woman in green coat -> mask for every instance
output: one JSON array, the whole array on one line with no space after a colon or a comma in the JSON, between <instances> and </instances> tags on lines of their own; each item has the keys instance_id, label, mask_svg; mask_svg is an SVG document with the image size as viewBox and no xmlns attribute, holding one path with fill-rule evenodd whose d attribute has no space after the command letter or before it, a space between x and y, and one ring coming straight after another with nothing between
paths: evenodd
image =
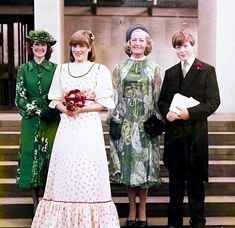
<instances>
[{"instance_id":1,"label":"woman in green coat","mask_svg":"<svg viewBox=\"0 0 235 228\"><path fill-rule=\"evenodd\" d=\"M34 31L30 31L26 39L28 46L28 50L29 62L21 65L18 70L16 88L16 96L15 101L20 113L22 117L21 128L21 135L19 159L17 174L17 182L19 187L29 189L31 190L35 211L38 204L39 190L44 188L46 181L47 169L51 150L57 127L59 120L59 114L48 106L49 101L47 96L56 67L56 64L49 61L52 51L51 45L52 47L56 42L50 34L42 30L36 30Z\"/></svg>"}]
</instances>

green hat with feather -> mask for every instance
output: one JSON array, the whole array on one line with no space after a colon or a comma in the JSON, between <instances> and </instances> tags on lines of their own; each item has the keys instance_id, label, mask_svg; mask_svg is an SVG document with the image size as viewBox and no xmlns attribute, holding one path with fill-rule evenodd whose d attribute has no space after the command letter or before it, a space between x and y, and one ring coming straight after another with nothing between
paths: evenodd
<instances>
[{"instance_id":1,"label":"green hat with feather","mask_svg":"<svg viewBox=\"0 0 235 228\"><path fill-rule=\"evenodd\" d=\"M26 41L29 42L36 42L47 43L51 45L51 46L55 44L56 42L56 40L47 32L43 30L31 30L28 35L27 37L26 35Z\"/></svg>"}]
</instances>

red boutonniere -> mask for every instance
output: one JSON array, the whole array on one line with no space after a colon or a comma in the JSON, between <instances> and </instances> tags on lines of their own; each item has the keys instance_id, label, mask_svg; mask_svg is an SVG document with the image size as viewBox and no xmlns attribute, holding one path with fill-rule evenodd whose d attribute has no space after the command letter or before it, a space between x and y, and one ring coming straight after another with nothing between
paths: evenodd
<instances>
[{"instance_id":1,"label":"red boutonniere","mask_svg":"<svg viewBox=\"0 0 235 228\"><path fill-rule=\"evenodd\" d=\"M196 68L198 71L202 71L205 70L205 67L203 63L199 62L197 63L196 64Z\"/></svg>"},{"instance_id":2,"label":"red boutonniere","mask_svg":"<svg viewBox=\"0 0 235 228\"><path fill-rule=\"evenodd\" d=\"M83 107L85 103L86 97L80 90L76 89L74 90L72 90L65 95L64 100L64 104L68 110L73 111L77 109L79 107Z\"/></svg>"}]
</instances>

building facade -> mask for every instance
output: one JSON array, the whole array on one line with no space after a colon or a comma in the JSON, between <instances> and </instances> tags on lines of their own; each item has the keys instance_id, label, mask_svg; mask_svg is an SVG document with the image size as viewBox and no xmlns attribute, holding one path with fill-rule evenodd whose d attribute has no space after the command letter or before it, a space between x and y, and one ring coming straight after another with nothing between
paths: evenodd
<instances>
[{"instance_id":1,"label":"building facade","mask_svg":"<svg viewBox=\"0 0 235 228\"><path fill-rule=\"evenodd\" d=\"M161 0L145 1L141 0L131 1L126 0L121 1L115 0L110 1L104 0L83 1L63 0L42 0L38 1L27 0L19 5L18 1L14 4L9 5L9 1L4 3L0 3L0 43L1 53L0 62L1 66L0 71L0 86L5 91L0 93L0 105L7 107L7 109L14 109L14 88L16 69L23 62L27 60L27 54L24 54L24 37L30 29L44 29L53 34L57 41L51 60L58 63L67 62L69 53L68 41L72 33L79 29L87 29L92 31L95 35L95 39L97 50L97 62L107 65L111 72L115 64L127 57L123 50L125 39L125 32L130 25L137 23L141 23L147 26L151 30L154 43L153 51L150 57L156 61L160 66L164 76L164 71L169 67L178 62L177 57L171 45L171 37L174 32L181 28L190 29L197 39L196 47L196 55L201 59L215 66L217 71L217 75L220 88L222 102L216 114L235 114L235 108L232 104L232 100L235 99L235 92L233 88L235 70L231 66L235 65L235 60L231 57L235 49L235 45L232 39L235 32L235 28L232 24L234 18L235 2L232 0L171 0L165 1ZM5 20L14 16L18 18L18 22L12 22L11 41L8 37L8 44L6 44L4 32ZM6 50L6 46L12 47L12 39L15 47L10 52ZM25 24L23 18L27 18L27 23ZM19 23L18 27L13 23ZM6 57L6 53L12 57Z\"/></svg>"}]
</instances>

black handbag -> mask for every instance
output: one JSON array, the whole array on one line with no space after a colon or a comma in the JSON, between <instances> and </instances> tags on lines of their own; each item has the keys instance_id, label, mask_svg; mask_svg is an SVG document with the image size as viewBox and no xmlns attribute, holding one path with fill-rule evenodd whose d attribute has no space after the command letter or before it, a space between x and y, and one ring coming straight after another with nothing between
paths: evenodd
<instances>
[{"instance_id":1,"label":"black handbag","mask_svg":"<svg viewBox=\"0 0 235 228\"><path fill-rule=\"evenodd\" d=\"M147 134L152 137L155 137L162 134L165 130L165 122L161 115L159 113L155 113L157 114L153 115L144 122L144 129Z\"/></svg>"},{"instance_id":2,"label":"black handbag","mask_svg":"<svg viewBox=\"0 0 235 228\"><path fill-rule=\"evenodd\" d=\"M111 138L115 141L119 139L120 139L121 135L121 131L122 127L121 123L118 123L113 120L113 118L110 119L109 128L109 134Z\"/></svg>"}]
</instances>

